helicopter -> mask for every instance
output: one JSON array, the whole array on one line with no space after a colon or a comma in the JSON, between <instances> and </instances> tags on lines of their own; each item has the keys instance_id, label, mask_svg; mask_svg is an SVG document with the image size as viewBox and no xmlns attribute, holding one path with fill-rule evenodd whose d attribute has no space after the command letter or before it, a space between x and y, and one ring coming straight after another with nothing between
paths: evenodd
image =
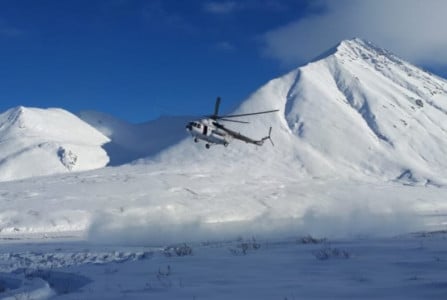
<instances>
[{"instance_id":1,"label":"helicopter","mask_svg":"<svg viewBox=\"0 0 447 300\"><path fill-rule=\"evenodd\" d=\"M212 115L205 116L205 118L199 120L188 122L186 126L187 131L192 135L196 143L203 139L206 143L205 146L208 150L213 145L222 145L227 147L232 140L236 139L259 146L263 145L265 140L269 140L272 144L274 146L271 136L272 126L269 130L268 135L258 140L252 139L226 127L218 121L220 121L248 124L249 122L231 119L246 116L263 114L276 112L280 110L277 109L252 113L228 115L221 116L218 114L221 98L217 97L215 104L214 111Z\"/></svg>"}]
</instances>

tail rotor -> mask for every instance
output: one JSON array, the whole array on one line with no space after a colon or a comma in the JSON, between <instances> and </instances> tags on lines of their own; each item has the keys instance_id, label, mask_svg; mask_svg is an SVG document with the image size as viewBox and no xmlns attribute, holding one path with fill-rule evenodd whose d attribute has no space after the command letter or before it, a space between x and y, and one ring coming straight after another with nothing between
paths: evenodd
<instances>
[{"instance_id":1,"label":"tail rotor","mask_svg":"<svg viewBox=\"0 0 447 300\"><path fill-rule=\"evenodd\" d=\"M268 136L267 136L263 138L262 138L261 142L263 143L265 140L269 140L271 142L272 146L275 146L271 138L272 127L270 127L269 130Z\"/></svg>"}]
</instances>

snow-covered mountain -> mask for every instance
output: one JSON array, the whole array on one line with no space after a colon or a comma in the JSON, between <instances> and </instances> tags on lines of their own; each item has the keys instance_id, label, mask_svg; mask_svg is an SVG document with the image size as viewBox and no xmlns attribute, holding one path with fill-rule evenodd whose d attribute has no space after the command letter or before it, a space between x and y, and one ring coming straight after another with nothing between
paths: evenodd
<instances>
[{"instance_id":1,"label":"snow-covered mountain","mask_svg":"<svg viewBox=\"0 0 447 300\"><path fill-rule=\"evenodd\" d=\"M103 113L91 111L80 112L78 116L62 109L46 109L17 107L0 114L0 181L4 181L67 172L88 170L128 163L144 157L149 157L169 147L185 137L184 124L190 117L161 117L155 120L139 124L132 124Z\"/></svg>"},{"instance_id":2,"label":"snow-covered mountain","mask_svg":"<svg viewBox=\"0 0 447 300\"><path fill-rule=\"evenodd\" d=\"M74 115L62 109L45 109L17 107L0 114L0 181L19 179L28 177L46 175L71 171L78 171L94 169L104 167L109 161L107 154L102 147L109 139Z\"/></svg>"},{"instance_id":3,"label":"snow-covered mountain","mask_svg":"<svg viewBox=\"0 0 447 300\"><path fill-rule=\"evenodd\" d=\"M107 165L118 165L139 159L140 163L159 164L159 168L193 169L197 170L239 172L268 175L276 172L296 177L358 177L401 181L406 183L437 184L447 183L447 149L447 81L420 69L389 52L360 39L343 41L311 62L269 82L251 95L234 113L244 113L278 108L278 113L247 117L248 125L229 123L228 127L256 139L266 136L269 126L273 127L272 137L275 143L275 148L267 143L261 148L235 140L227 148L216 146L207 151L202 143L194 144L187 136L184 129L185 117L165 117L146 123L133 125L99 112L81 112L79 118L61 110L13 109L1 115L0 139L2 147L0 165L0 180L5 180L64 171L99 168ZM210 112L214 103L210 99Z\"/></svg>"},{"instance_id":4,"label":"snow-covered mountain","mask_svg":"<svg viewBox=\"0 0 447 300\"><path fill-rule=\"evenodd\" d=\"M237 109L236 114L276 108L280 109L280 113L251 117L249 125L228 125L248 135L259 139L266 134L269 126L273 126L273 137L276 147L265 146L261 149L237 142L232 143L227 149L217 148L205 153L196 145L187 141L162 154L161 161L174 161L177 165L199 161L202 166L217 169L229 167L248 172L261 172L259 165L268 173L275 169L291 173L295 176L371 176L386 180L397 180L412 183L446 183L447 173L447 81L424 71L388 52L360 39L345 40L312 62L268 83L253 94Z\"/></svg>"}]
</instances>

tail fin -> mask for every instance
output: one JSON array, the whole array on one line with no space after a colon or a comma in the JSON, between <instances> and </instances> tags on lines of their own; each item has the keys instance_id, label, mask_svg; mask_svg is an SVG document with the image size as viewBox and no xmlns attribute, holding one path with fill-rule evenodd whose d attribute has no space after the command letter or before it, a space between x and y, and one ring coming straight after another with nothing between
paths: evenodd
<instances>
[{"instance_id":1,"label":"tail fin","mask_svg":"<svg viewBox=\"0 0 447 300\"><path fill-rule=\"evenodd\" d=\"M272 128L271 126L269 130L268 136L265 137L261 139L260 144L262 145L264 141L268 139L271 143L273 147L274 145L274 144L271 138L271 134Z\"/></svg>"}]
</instances>

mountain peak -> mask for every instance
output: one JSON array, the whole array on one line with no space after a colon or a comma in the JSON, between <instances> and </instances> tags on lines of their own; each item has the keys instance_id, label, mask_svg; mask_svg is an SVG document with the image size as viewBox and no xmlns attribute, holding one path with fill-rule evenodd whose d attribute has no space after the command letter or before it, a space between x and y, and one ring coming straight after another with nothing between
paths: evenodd
<instances>
[{"instance_id":1,"label":"mountain peak","mask_svg":"<svg viewBox=\"0 0 447 300\"><path fill-rule=\"evenodd\" d=\"M352 38L354 39L343 40L336 46L336 50L335 55L340 56L346 55L353 59L358 59L369 60L373 57L383 56L393 61L402 61L388 50L381 48L377 46L371 42L358 38Z\"/></svg>"},{"instance_id":2,"label":"mountain peak","mask_svg":"<svg viewBox=\"0 0 447 300\"><path fill-rule=\"evenodd\" d=\"M359 48L357 47L364 48L380 48L371 42L361 38L355 37L354 38L348 39L343 40L338 43L337 47L344 47Z\"/></svg>"},{"instance_id":3,"label":"mountain peak","mask_svg":"<svg viewBox=\"0 0 447 300\"><path fill-rule=\"evenodd\" d=\"M7 111L6 110L6 114L8 114L12 116L19 116L23 114L25 112L26 108L23 106L17 106L12 108Z\"/></svg>"},{"instance_id":4,"label":"mountain peak","mask_svg":"<svg viewBox=\"0 0 447 300\"><path fill-rule=\"evenodd\" d=\"M369 41L356 37L355 38L343 40L333 47L324 52L312 60L311 62L315 62L320 60L331 59L336 58L337 59L346 61L347 58L350 61L365 61L373 64L377 62L378 58L383 61L384 59L390 61L400 64L404 62L391 52L385 49L380 47Z\"/></svg>"}]
</instances>

